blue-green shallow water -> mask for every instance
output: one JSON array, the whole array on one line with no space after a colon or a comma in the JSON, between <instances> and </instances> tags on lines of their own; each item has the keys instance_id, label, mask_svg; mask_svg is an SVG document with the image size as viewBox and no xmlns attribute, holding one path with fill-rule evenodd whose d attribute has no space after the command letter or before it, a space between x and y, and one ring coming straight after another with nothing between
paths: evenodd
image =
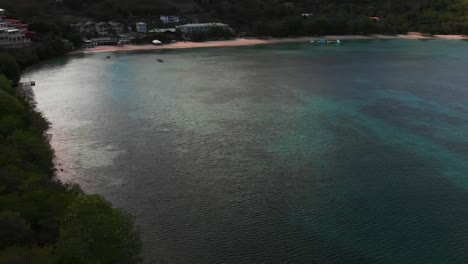
<instances>
[{"instance_id":1,"label":"blue-green shallow water","mask_svg":"<svg viewBox=\"0 0 468 264\"><path fill-rule=\"evenodd\" d=\"M39 108L52 123L52 143L57 152L60 179L80 183L86 192L103 194L116 205L132 212L141 228L146 260L158 263L431 263L443 264L468 263L468 41L361 41L344 43L340 46L318 46L303 44L136 53L91 54L57 59L31 70L26 76L36 81L35 93ZM157 57L164 58L165 64L155 62Z\"/></svg>"}]
</instances>

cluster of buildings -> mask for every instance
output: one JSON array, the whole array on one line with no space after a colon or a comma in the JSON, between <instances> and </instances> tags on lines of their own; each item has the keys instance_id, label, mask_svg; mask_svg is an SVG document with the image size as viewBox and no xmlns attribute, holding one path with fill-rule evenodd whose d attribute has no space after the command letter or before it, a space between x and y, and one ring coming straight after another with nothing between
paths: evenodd
<instances>
[{"instance_id":1,"label":"cluster of buildings","mask_svg":"<svg viewBox=\"0 0 468 264\"><path fill-rule=\"evenodd\" d=\"M154 29L147 31L147 27L146 23L142 22L138 22L136 25L136 31L139 33L147 33L145 32L154 33L175 33L179 29L183 36L188 36L196 32L205 32L216 28L217 29L228 30L230 29L227 24L219 23L193 23L176 26L172 28L160 28Z\"/></svg>"},{"instance_id":2,"label":"cluster of buildings","mask_svg":"<svg viewBox=\"0 0 468 264\"><path fill-rule=\"evenodd\" d=\"M204 31L208 31L214 28L229 29L228 25L220 23L207 23L187 24L179 25L186 20L177 16L167 15L162 15L158 18L165 27L158 28L150 30L146 22L137 22L132 26L126 25L122 23L110 21L111 22L94 22L90 21L83 23L72 24L71 27L80 32L87 38L83 40L87 47L91 47L99 45L122 45L130 43L130 39L157 33L172 35L179 31L180 31L183 37L188 37L195 32Z\"/></svg>"},{"instance_id":3,"label":"cluster of buildings","mask_svg":"<svg viewBox=\"0 0 468 264\"><path fill-rule=\"evenodd\" d=\"M21 20L14 19L8 18L4 15L4 10L0 8L0 46L5 47L22 47L30 45L31 41L31 37L36 33L28 31L28 24L22 23Z\"/></svg>"},{"instance_id":4,"label":"cluster of buildings","mask_svg":"<svg viewBox=\"0 0 468 264\"><path fill-rule=\"evenodd\" d=\"M71 24L71 27L82 33L89 34L94 34L98 36L103 36L116 35L121 34L127 31L132 31L132 27L127 27L122 23L110 21L111 22L95 22L89 21L85 23L81 23ZM182 20L179 16L165 15L161 15L159 19L164 24L179 24ZM138 33L147 33L148 31L146 23L142 22L135 23L135 31Z\"/></svg>"},{"instance_id":5,"label":"cluster of buildings","mask_svg":"<svg viewBox=\"0 0 468 264\"><path fill-rule=\"evenodd\" d=\"M81 23L71 24L71 28L72 28L82 33L89 34L95 34L99 36L106 36L110 35L121 34L125 31L125 27L124 24L117 22L109 21L111 22L95 22L89 21L85 23Z\"/></svg>"}]
</instances>

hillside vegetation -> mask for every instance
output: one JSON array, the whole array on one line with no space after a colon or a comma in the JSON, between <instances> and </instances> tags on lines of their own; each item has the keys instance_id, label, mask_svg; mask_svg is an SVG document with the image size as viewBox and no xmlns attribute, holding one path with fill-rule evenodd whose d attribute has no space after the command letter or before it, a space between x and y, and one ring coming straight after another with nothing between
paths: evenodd
<instances>
[{"instance_id":1,"label":"hillside vegetation","mask_svg":"<svg viewBox=\"0 0 468 264\"><path fill-rule=\"evenodd\" d=\"M127 213L115 208L102 197L95 195L86 195L80 191L79 187L64 185L54 179L53 152L49 144L46 132L49 124L36 109L29 91L11 87L19 80L20 68L8 54L0 54L0 264L7 263L29 264L88 263L138 263L140 250L139 234L133 224L133 217Z\"/></svg>"},{"instance_id":2,"label":"hillside vegetation","mask_svg":"<svg viewBox=\"0 0 468 264\"><path fill-rule=\"evenodd\" d=\"M46 15L50 20L50 11L63 15L82 16L97 19L118 19L127 20L133 18L163 14L178 14L185 15L196 21L204 22L211 21L220 21L230 24L237 32L245 32L261 35L282 36L312 34L335 34L404 33L410 31L418 31L437 34L468 34L468 0L307 0L132 0L64 0L63 6L52 6L43 0L22 0L16 1L0 0L0 6L4 7L21 16L37 17ZM307 20L301 17L301 13L308 13L312 15ZM370 15L379 17L380 21L369 20Z\"/></svg>"}]
</instances>

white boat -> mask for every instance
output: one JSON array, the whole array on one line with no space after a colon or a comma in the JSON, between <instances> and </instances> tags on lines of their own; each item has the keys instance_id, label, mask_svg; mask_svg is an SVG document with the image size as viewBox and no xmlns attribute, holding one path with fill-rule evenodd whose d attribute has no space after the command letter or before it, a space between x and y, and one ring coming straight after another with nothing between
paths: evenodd
<instances>
[{"instance_id":1,"label":"white boat","mask_svg":"<svg viewBox=\"0 0 468 264\"><path fill-rule=\"evenodd\" d=\"M154 40L151 42L155 45L161 45L162 43L162 42L158 40Z\"/></svg>"}]
</instances>

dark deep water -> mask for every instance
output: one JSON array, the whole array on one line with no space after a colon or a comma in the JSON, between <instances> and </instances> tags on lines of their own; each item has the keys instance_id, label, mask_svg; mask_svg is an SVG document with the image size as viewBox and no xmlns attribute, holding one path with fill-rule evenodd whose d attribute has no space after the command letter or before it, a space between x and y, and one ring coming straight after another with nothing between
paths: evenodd
<instances>
[{"instance_id":1,"label":"dark deep water","mask_svg":"<svg viewBox=\"0 0 468 264\"><path fill-rule=\"evenodd\" d=\"M336 263L352 264L397 263L445 264L468 263L468 41L356 41L337 46L318 46L302 44L137 53L105 53L75 56L53 60L29 72L25 77L36 81L35 93L39 108L52 123L52 142L57 153L60 179L79 183L88 193L98 193L134 214L141 228L146 260L161 263ZM165 64L155 62L157 57L164 58Z\"/></svg>"}]
</instances>

